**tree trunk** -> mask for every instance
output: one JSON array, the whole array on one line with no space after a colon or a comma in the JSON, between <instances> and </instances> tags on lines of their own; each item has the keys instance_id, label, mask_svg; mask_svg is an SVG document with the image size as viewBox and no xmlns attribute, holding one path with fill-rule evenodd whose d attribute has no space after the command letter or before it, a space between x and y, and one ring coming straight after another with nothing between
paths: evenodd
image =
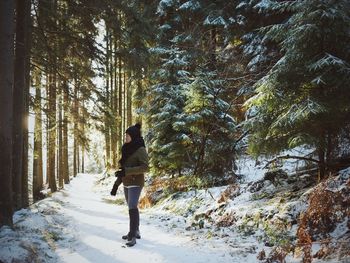
<instances>
[{"instance_id":1,"label":"tree trunk","mask_svg":"<svg viewBox=\"0 0 350 263\"><path fill-rule=\"evenodd\" d=\"M144 97L143 93L142 80L139 78L137 81L136 93L140 95L137 96ZM137 108L141 108L142 106L142 101L140 99L137 99L136 103L135 101L135 107ZM142 121L141 117L139 116L141 115L138 115L135 120L135 122L137 122L141 123Z\"/></svg>"},{"instance_id":2,"label":"tree trunk","mask_svg":"<svg viewBox=\"0 0 350 263\"><path fill-rule=\"evenodd\" d=\"M59 108L58 117L59 118L58 123L58 175L59 187L62 188L64 187L64 183L63 164L63 137L62 112L63 108L62 106L63 100L62 96L63 90L61 81L59 81L59 95L58 104Z\"/></svg>"},{"instance_id":3,"label":"tree trunk","mask_svg":"<svg viewBox=\"0 0 350 263\"><path fill-rule=\"evenodd\" d=\"M74 134L74 151L73 162L74 177L76 176L79 171L79 158L77 158L79 149L78 150L79 145L78 140L78 85L77 81L75 81L74 94L74 110L73 108L74 115L73 113L74 119L74 126L73 130Z\"/></svg>"},{"instance_id":4,"label":"tree trunk","mask_svg":"<svg viewBox=\"0 0 350 263\"><path fill-rule=\"evenodd\" d=\"M85 127L86 115L84 105L85 107L84 100L83 98L82 100L81 112L82 114L81 129L82 137L85 137ZM85 148L85 143L81 143L81 172L84 173L84 168Z\"/></svg>"},{"instance_id":5,"label":"tree trunk","mask_svg":"<svg viewBox=\"0 0 350 263\"><path fill-rule=\"evenodd\" d=\"M0 155L0 217L0 226L4 225L8 225L12 226L13 205L12 178L12 145L13 129L12 125L13 117L13 65L14 39L14 10L15 6L13 0L2 0L0 3L0 146L1 150Z\"/></svg>"},{"instance_id":6,"label":"tree trunk","mask_svg":"<svg viewBox=\"0 0 350 263\"><path fill-rule=\"evenodd\" d=\"M124 136L124 132L122 126L122 104L123 100L122 93L122 63L121 56L119 56L118 59L118 68L119 74L118 78L119 82L118 87L118 107L119 105L118 114L118 130L119 134L118 143L118 152L122 151L121 150ZM119 40L119 48L121 48L121 45Z\"/></svg>"},{"instance_id":7,"label":"tree trunk","mask_svg":"<svg viewBox=\"0 0 350 263\"><path fill-rule=\"evenodd\" d=\"M126 70L124 67L123 78L123 130L124 132L127 128L127 99L126 92L127 94L126 87Z\"/></svg>"},{"instance_id":8,"label":"tree trunk","mask_svg":"<svg viewBox=\"0 0 350 263\"><path fill-rule=\"evenodd\" d=\"M82 147L82 151L81 162L81 172L84 173L85 167L84 168L85 163L84 165L85 159L84 161L85 155L85 149L86 148Z\"/></svg>"},{"instance_id":9,"label":"tree trunk","mask_svg":"<svg viewBox=\"0 0 350 263\"><path fill-rule=\"evenodd\" d=\"M41 83L41 79L40 76L36 78L36 92L34 108L35 114L34 140L33 168L33 185L32 183L33 191L33 198L34 202L41 198L40 190L41 192L43 185L43 162L42 157L43 159L42 144L42 124L41 101L41 91L40 87Z\"/></svg>"},{"instance_id":10,"label":"tree trunk","mask_svg":"<svg viewBox=\"0 0 350 263\"><path fill-rule=\"evenodd\" d=\"M326 137L325 139L325 134L324 132L321 136L317 151L318 155L319 162L318 166L319 170L318 179L320 181L325 178L326 167L325 158L325 143Z\"/></svg>"},{"instance_id":11,"label":"tree trunk","mask_svg":"<svg viewBox=\"0 0 350 263\"><path fill-rule=\"evenodd\" d=\"M104 126L105 144L105 165L108 170L111 164L111 155L110 157L111 150L110 143L111 145L110 130L110 120L109 116L110 112L109 108L110 100L110 89L109 85L110 71L110 61L109 63L110 57L110 34L108 26L106 26L106 76L105 74L106 82L106 91L105 112Z\"/></svg>"},{"instance_id":12,"label":"tree trunk","mask_svg":"<svg viewBox=\"0 0 350 263\"><path fill-rule=\"evenodd\" d=\"M118 64L117 66L118 60L118 45L117 36L114 36L114 42L113 40L114 46L114 53L112 66L113 70L113 76L114 80L113 85L113 93L111 101L111 104L113 108L113 116L114 118L111 124L111 149L113 161L113 167L118 168L119 164L118 163L118 124L117 120L118 112Z\"/></svg>"},{"instance_id":13,"label":"tree trunk","mask_svg":"<svg viewBox=\"0 0 350 263\"><path fill-rule=\"evenodd\" d=\"M29 164L28 166L29 160L28 156L29 142L28 122L29 114L29 99L31 78L30 73L30 64L31 54L30 52L32 44L32 34L31 30L32 26L31 7L31 0L26 0L25 11L25 33L26 31L25 37L26 41L25 42L25 79L24 102L25 102L24 107L24 125L23 136L24 140L23 147L23 153L22 176L22 203L24 207L29 207L29 186L28 184L29 180L28 176Z\"/></svg>"},{"instance_id":14,"label":"tree trunk","mask_svg":"<svg viewBox=\"0 0 350 263\"><path fill-rule=\"evenodd\" d=\"M49 93L50 80L49 82L50 74L48 73L46 73L46 79L45 88L46 96L45 111L44 109L46 119L45 120L46 139L46 177L45 183L48 184L49 184L49 176L50 172L49 163L49 101L48 103L49 97Z\"/></svg>"},{"instance_id":15,"label":"tree trunk","mask_svg":"<svg viewBox=\"0 0 350 263\"><path fill-rule=\"evenodd\" d=\"M81 172L80 167L80 146L81 148L80 143L78 143L77 146L77 152L76 150L77 155L76 160L77 158L77 173L80 173Z\"/></svg>"},{"instance_id":16,"label":"tree trunk","mask_svg":"<svg viewBox=\"0 0 350 263\"><path fill-rule=\"evenodd\" d=\"M15 75L13 93L13 139L12 162L13 162L12 169L13 180L14 202L14 208L17 210L23 208L22 201L22 182L23 148L24 115L24 104L25 76L25 19L25 1L17 0L16 13L16 31L15 54Z\"/></svg>"},{"instance_id":17,"label":"tree trunk","mask_svg":"<svg viewBox=\"0 0 350 263\"><path fill-rule=\"evenodd\" d=\"M69 177L69 173L68 152L68 112L69 96L69 92L68 83L64 81L63 88L63 93L64 91L63 98L63 112L64 110L63 117L63 167L63 172L64 184L68 184L70 180Z\"/></svg>"},{"instance_id":18,"label":"tree trunk","mask_svg":"<svg viewBox=\"0 0 350 263\"><path fill-rule=\"evenodd\" d=\"M127 125L129 128L132 124L132 92L130 83L128 83L127 88Z\"/></svg>"},{"instance_id":19,"label":"tree trunk","mask_svg":"<svg viewBox=\"0 0 350 263\"><path fill-rule=\"evenodd\" d=\"M49 144L48 146L49 158L48 162L49 166L49 172L48 176L49 182L49 186L51 190L51 192L53 192L57 191L56 178L55 172L56 152L56 75L55 73L51 73L49 77L50 80L49 87L49 128L48 134L49 138Z\"/></svg>"},{"instance_id":20,"label":"tree trunk","mask_svg":"<svg viewBox=\"0 0 350 263\"><path fill-rule=\"evenodd\" d=\"M77 167L77 141L75 136L74 135L73 151L73 174L74 178L76 176L78 172Z\"/></svg>"},{"instance_id":21,"label":"tree trunk","mask_svg":"<svg viewBox=\"0 0 350 263\"><path fill-rule=\"evenodd\" d=\"M203 172L204 164L205 151L206 147L208 134L206 134L206 135L202 137L202 143L201 141L199 152L197 161L195 166L194 173L197 176L201 176Z\"/></svg>"}]
</instances>

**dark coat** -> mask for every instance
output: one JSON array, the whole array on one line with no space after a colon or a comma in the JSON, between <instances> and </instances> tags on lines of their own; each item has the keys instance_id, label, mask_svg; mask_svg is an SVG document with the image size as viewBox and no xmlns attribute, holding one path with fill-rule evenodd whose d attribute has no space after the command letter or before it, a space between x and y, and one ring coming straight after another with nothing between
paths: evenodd
<instances>
[{"instance_id":1,"label":"dark coat","mask_svg":"<svg viewBox=\"0 0 350 263\"><path fill-rule=\"evenodd\" d=\"M146 147L139 147L133 154L127 158L125 162L123 167L125 170L125 177L122 178L123 184L125 186L137 185L138 186L143 187L145 179L144 178L144 173L146 173L149 169L149 163L148 165L149 160L147 152L145 148Z\"/></svg>"}]
</instances>

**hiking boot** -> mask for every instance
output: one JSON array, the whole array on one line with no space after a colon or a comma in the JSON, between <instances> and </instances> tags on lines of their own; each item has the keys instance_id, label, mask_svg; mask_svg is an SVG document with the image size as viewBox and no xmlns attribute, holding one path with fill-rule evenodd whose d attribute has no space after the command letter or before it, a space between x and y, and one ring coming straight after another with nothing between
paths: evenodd
<instances>
[{"instance_id":1,"label":"hiking boot","mask_svg":"<svg viewBox=\"0 0 350 263\"><path fill-rule=\"evenodd\" d=\"M131 240L126 243L126 246L131 247L135 245L136 243L136 238L134 237L132 237Z\"/></svg>"},{"instance_id":2,"label":"hiking boot","mask_svg":"<svg viewBox=\"0 0 350 263\"><path fill-rule=\"evenodd\" d=\"M130 231L127 235L123 235L122 238L123 240L127 240L129 241L131 240L131 236ZM135 235L136 239L141 239L140 232L141 231L137 230Z\"/></svg>"}]
</instances>

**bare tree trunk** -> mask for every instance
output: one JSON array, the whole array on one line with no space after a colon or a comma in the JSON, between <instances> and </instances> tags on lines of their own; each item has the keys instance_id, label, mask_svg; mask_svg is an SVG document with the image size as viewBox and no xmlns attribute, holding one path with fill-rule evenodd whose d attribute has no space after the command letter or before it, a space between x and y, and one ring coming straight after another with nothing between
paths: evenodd
<instances>
[{"instance_id":1,"label":"bare tree trunk","mask_svg":"<svg viewBox=\"0 0 350 263\"><path fill-rule=\"evenodd\" d=\"M85 155L85 149L86 148L82 147L82 155L81 160L82 158L81 163L81 172L84 173L85 169L84 165L86 165L84 163L85 159L84 161Z\"/></svg>"},{"instance_id":2,"label":"bare tree trunk","mask_svg":"<svg viewBox=\"0 0 350 263\"><path fill-rule=\"evenodd\" d=\"M13 186L15 197L14 203L15 205L15 209L20 209L29 205L28 196L28 136L27 117L29 114L29 107L28 103L29 93L29 71L29 48L30 12L30 0L17 0L16 23L16 37L15 60L15 72L13 113L14 113L13 119L14 123L13 130L14 134L13 151Z\"/></svg>"},{"instance_id":3,"label":"bare tree trunk","mask_svg":"<svg viewBox=\"0 0 350 263\"><path fill-rule=\"evenodd\" d=\"M78 172L77 167L77 141L74 135L73 155L73 174L74 178L76 176Z\"/></svg>"},{"instance_id":4,"label":"bare tree trunk","mask_svg":"<svg viewBox=\"0 0 350 263\"><path fill-rule=\"evenodd\" d=\"M13 129L12 125L13 117L13 65L14 39L14 11L15 5L13 0L2 0L0 3L0 82L0 146L1 150L0 155L0 201L0 226L13 224L12 218L13 212L12 179L12 145Z\"/></svg>"},{"instance_id":5,"label":"bare tree trunk","mask_svg":"<svg viewBox=\"0 0 350 263\"><path fill-rule=\"evenodd\" d=\"M29 134L28 129L29 107L29 101L30 85L31 79L30 74L31 40L32 40L31 36L32 34L31 30L32 26L31 7L31 0L26 0L25 3L25 26L24 24L26 34L25 35L25 76L24 105L24 125L23 136L24 140L23 147L23 153L22 176L22 204L25 208L29 206L29 188L28 181L29 183L28 175L29 165L28 167L29 160L28 156L29 140L28 136Z\"/></svg>"},{"instance_id":6,"label":"bare tree trunk","mask_svg":"<svg viewBox=\"0 0 350 263\"><path fill-rule=\"evenodd\" d=\"M115 118L118 114L118 98L117 94L118 90L117 75L117 51L118 53L117 46L117 36L113 36L113 40L114 56L112 56L111 69L112 67L111 74L111 78L113 78L113 85L111 85L111 99L110 104L112 108L114 119L111 123L111 151L113 163L113 167L117 168L118 166L118 153L117 148L118 136L118 132L116 118ZM113 89L113 94L112 92Z\"/></svg>"},{"instance_id":7,"label":"bare tree trunk","mask_svg":"<svg viewBox=\"0 0 350 263\"><path fill-rule=\"evenodd\" d=\"M22 182L23 148L23 140L24 120L23 116L24 110L24 101L25 79L25 1L17 0L16 13L16 31L15 54L15 77L13 93L13 140L12 161L13 163L12 168L14 199L14 207L17 211L22 208Z\"/></svg>"},{"instance_id":8,"label":"bare tree trunk","mask_svg":"<svg viewBox=\"0 0 350 263\"><path fill-rule=\"evenodd\" d=\"M59 92L58 107L59 105L58 114L58 175L59 187L62 188L64 187L64 182L63 184L64 179L63 168L63 137L62 112L63 108L62 106L63 100L62 96L63 90L61 81L59 81Z\"/></svg>"},{"instance_id":9,"label":"bare tree trunk","mask_svg":"<svg viewBox=\"0 0 350 263\"><path fill-rule=\"evenodd\" d=\"M142 82L141 79L138 79L137 82L137 94L142 94L143 92ZM138 99L136 104L135 107L138 108L142 107L142 102ZM135 122L137 122L141 123L142 121L141 117L140 116L139 114L136 118Z\"/></svg>"},{"instance_id":10,"label":"bare tree trunk","mask_svg":"<svg viewBox=\"0 0 350 263\"><path fill-rule=\"evenodd\" d=\"M73 113L74 119L74 125L73 129L74 137L74 150L73 163L74 177L76 176L79 171L79 164L78 162L79 158L77 158L78 154L78 146L79 148L78 139L78 85L77 81L75 81L74 94L74 110L73 108L74 115Z\"/></svg>"},{"instance_id":11,"label":"bare tree trunk","mask_svg":"<svg viewBox=\"0 0 350 263\"><path fill-rule=\"evenodd\" d=\"M46 116L45 124L46 136L46 178L45 183L48 184L49 184L49 176L50 172L49 158L49 101L48 103L49 97L49 88L50 84L49 78L50 80L50 74L48 73L46 73L46 82L45 86L46 96L45 110Z\"/></svg>"},{"instance_id":12,"label":"bare tree trunk","mask_svg":"<svg viewBox=\"0 0 350 263\"><path fill-rule=\"evenodd\" d=\"M123 130L124 132L127 128L127 105L126 86L126 70L124 67L123 78Z\"/></svg>"},{"instance_id":13,"label":"bare tree trunk","mask_svg":"<svg viewBox=\"0 0 350 263\"><path fill-rule=\"evenodd\" d=\"M110 57L110 34L108 26L106 26L106 79L106 88L105 115L104 125L105 147L105 164L108 170L111 164L111 150L110 143L111 145L110 128L110 120L109 116L110 112L109 110L110 92L109 82L110 74L109 75L110 69L110 61L109 63Z\"/></svg>"},{"instance_id":14,"label":"bare tree trunk","mask_svg":"<svg viewBox=\"0 0 350 263\"><path fill-rule=\"evenodd\" d=\"M77 173L80 173L81 172L80 167L80 146L81 148L80 143L78 143L77 146L77 152L76 150L77 154L77 158L76 156L77 162L77 169L78 169Z\"/></svg>"},{"instance_id":15,"label":"bare tree trunk","mask_svg":"<svg viewBox=\"0 0 350 263\"><path fill-rule=\"evenodd\" d=\"M49 138L49 143L48 147L49 157L48 161L49 165L49 175L48 173L49 186L51 190L51 192L53 192L57 191L56 178L55 172L56 152L56 73L51 73L49 79L50 79L49 88L49 128L48 134Z\"/></svg>"},{"instance_id":16,"label":"bare tree trunk","mask_svg":"<svg viewBox=\"0 0 350 263\"><path fill-rule=\"evenodd\" d=\"M81 128L82 136L85 137L85 127L86 115L84 107L84 99L82 99L82 104L81 109L82 115ZM83 174L85 169L84 165L85 151L85 146L83 142L81 145L81 171Z\"/></svg>"},{"instance_id":17,"label":"bare tree trunk","mask_svg":"<svg viewBox=\"0 0 350 263\"><path fill-rule=\"evenodd\" d=\"M118 152L122 151L121 150L122 145L123 141L124 133L122 125L122 109L123 111L122 104L123 100L122 93L122 63L121 56L119 56L118 59L118 69L119 73L118 80L119 80L118 91L119 95L118 96L118 104L119 108L118 113L118 130L119 134L118 147ZM121 42L119 39L119 48L121 48Z\"/></svg>"},{"instance_id":18,"label":"bare tree trunk","mask_svg":"<svg viewBox=\"0 0 350 263\"><path fill-rule=\"evenodd\" d=\"M127 88L127 125L128 127L132 125L132 95L131 84L130 82L126 82L128 83Z\"/></svg>"},{"instance_id":19,"label":"bare tree trunk","mask_svg":"<svg viewBox=\"0 0 350 263\"><path fill-rule=\"evenodd\" d=\"M42 123L41 100L41 91L40 87L41 83L41 79L40 76L36 76L36 92L34 108L35 114L34 140L33 168L33 185L32 183L33 191L33 198L35 202L41 198L40 192L43 186L43 162L42 157L43 159L42 144Z\"/></svg>"},{"instance_id":20,"label":"bare tree trunk","mask_svg":"<svg viewBox=\"0 0 350 263\"><path fill-rule=\"evenodd\" d=\"M63 170L64 184L68 184L70 180L69 177L69 173L68 152L68 114L69 94L68 83L64 81L63 88L63 93L64 91L63 100L63 111L64 109L63 118L63 166Z\"/></svg>"}]
</instances>

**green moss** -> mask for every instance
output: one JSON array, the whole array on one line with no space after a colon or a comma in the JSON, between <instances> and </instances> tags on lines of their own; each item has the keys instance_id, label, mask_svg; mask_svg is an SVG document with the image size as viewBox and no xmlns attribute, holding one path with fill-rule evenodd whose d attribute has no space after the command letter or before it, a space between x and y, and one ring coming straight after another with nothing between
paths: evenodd
<instances>
[{"instance_id":1,"label":"green moss","mask_svg":"<svg viewBox=\"0 0 350 263\"><path fill-rule=\"evenodd\" d=\"M273 245L277 245L282 246L290 244L292 241L292 237L289 236L284 227L279 227L272 225L267 219L263 224L263 228L265 235L265 241L267 241L271 244Z\"/></svg>"}]
</instances>

